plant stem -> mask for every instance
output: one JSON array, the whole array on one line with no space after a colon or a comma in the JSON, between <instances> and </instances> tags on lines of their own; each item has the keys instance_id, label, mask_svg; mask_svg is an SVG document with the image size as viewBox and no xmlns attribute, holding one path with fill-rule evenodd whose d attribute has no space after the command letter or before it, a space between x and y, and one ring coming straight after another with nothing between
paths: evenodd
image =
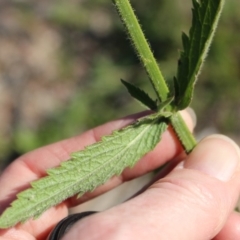
<instances>
[{"instance_id":1,"label":"plant stem","mask_svg":"<svg viewBox=\"0 0 240 240\"><path fill-rule=\"evenodd\" d=\"M149 76L149 77L160 102L166 101L169 97L169 90L151 50L144 35L140 25L128 0L112 0L115 4L120 16L134 45L136 52ZM179 113L174 113L170 118L170 122L174 129L186 152L188 153L192 151L196 144L196 142L193 136L186 125L184 121Z\"/></svg>"},{"instance_id":2,"label":"plant stem","mask_svg":"<svg viewBox=\"0 0 240 240\"><path fill-rule=\"evenodd\" d=\"M186 124L180 114L178 112L176 113L175 113L170 117L170 121L173 128L181 142L186 152L186 153L190 153L196 145L197 144L195 139L191 132L189 130Z\"/></svg>"},{"instance_id":3,"label":"plant stem","mask_svg":"<svg viewBox=\"0 0 240 240\"><path fill-rule=\"evenodd\" d=\"M169 90L163 76L155 59L147 41L140 26L140 25L128 0L112 0L115 4L121 18L129 34L134 46L138 56L139 56L140 60L145 68L160 102L164 101L168 98Z\"/></svg>"}]
</instances>

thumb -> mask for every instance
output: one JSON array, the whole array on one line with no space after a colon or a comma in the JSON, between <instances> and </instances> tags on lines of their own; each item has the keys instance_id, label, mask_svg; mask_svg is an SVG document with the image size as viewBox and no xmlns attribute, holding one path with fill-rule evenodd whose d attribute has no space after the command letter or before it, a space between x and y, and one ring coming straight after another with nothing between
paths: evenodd
<instances>
[{"instance_id":1,"label":"thumb","mask_svg":"<svg viewBox=\"0 0 240 240\"><path fill-rule=\"evenodd\" d=\"M149 239L153 240L157 239L200 240L208 240L213 238L222 228L227 220L237 201L238 197L240 177L239 165L240 157L239 149L233 141L226 137L218 135L213 135L201 141L184 162L183 166L178 166L168 175L151 186L147 191L135 198L120 205L101 213L85 219L81 222L77 223L69 233L73 238L65 238L68 239L78 239L73 236L86 237L82 239L123 239L127 240L134 239Z\"/></svg>"}]
</instances>

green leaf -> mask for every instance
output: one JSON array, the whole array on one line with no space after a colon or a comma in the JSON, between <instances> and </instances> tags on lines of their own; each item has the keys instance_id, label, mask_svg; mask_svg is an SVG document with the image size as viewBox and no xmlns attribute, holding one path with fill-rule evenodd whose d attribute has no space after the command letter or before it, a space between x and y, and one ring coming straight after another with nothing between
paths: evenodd
<instances>
[{"instance_id":1,"label":"green leaf","mask_svg":"<svg viewBox=\"0 0 240 240\"><path fill-rule=\"evenodd\" d=\"M224 4L224 0L200 0L202 1L193 0L193 9L192 26L189 33L189 37L184 33L182 34L183 50L181 53L180 58L178 65L178 70L177 77L175 81L175 89L176 99L175 97L176 104L179 110L186 108L190 103L192 98L194 86L204 61L206 57L216 29Z\"/></svg>"},{"instance_id":2,"label":"green leaf","mask_svg":"<svg viewBox=\"0 0 240 240\"><path fill-rule=\"evenodd\" d=\"M115 175L119 175L126 167L131 167L143 156L154 148L159 141L161 134L166 130L167 125L162 118L155 114L155 117L151 116L144 118L129 126L119 131L115 131L112 135L105 137L99 142L92 145L81 151L72 154L71 160L62 163L60 167L54 168L47 171L49 175L32 183L32 187L18 194L17 198L5 212L0 216L0 228L7 228L14 225L19 222L23 222L30 218L36 218L49 208L76 194L81 195L88 191L92 191L98 186L104 183L110 178Z\"/></svg>"},{"instance_id":3,"label":"green leaf","mask_svg":"<svg viewBox=\"0 0 240 240\"><path fill-rule=\"evenodd\" d=\"M157 102L150 98L150 97L146 92L139 88L121 79L121 81L127 89L131 96L141 102L143 105L152 110L156 110L157 108Z\"/></svg>"}]
</instances>

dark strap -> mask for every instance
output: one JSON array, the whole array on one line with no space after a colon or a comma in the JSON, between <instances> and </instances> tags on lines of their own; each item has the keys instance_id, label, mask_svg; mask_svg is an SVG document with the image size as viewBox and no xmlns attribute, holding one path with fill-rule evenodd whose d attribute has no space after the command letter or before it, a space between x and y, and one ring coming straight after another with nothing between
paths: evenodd
<instances>
[{"instance_id":1,"label":"dark strap","mask_svg":"<svg viewBox=\"0 0 240 240\"><path fill-rule=\"evenodd\" d=\"M58 240L62 238L68 231L72 226L75 223L81 219L92 214L97 213L96 211L86 211L88 212L84 212L70 215L60 221L51 232L48 237L47 240Z\"/></svg>"}]
</instances>

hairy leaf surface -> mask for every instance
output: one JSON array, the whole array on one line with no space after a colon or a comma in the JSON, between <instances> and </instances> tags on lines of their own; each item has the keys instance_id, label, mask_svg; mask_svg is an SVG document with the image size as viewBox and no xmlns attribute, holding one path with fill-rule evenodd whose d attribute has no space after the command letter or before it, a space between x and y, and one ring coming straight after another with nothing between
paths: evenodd
<instances>
[{"instance_id":1,"label":"hairy leaf surface","mask_svg":"<svg viewBox=\"0 0 240 240\"><path fill-rule=\"evenodd\" d=\"M115 131L112 135L105 137L99 142L92 145L81 151L72 154L71 160L62 163L60 167L54 168L47 171L49 176L43 178L32 183L32 187L24 191L17 195L17 199L11 205L0 217L0 228L6 228L14 225L19 222L23 222L30 218L36 218L49 208L76 194L80 195L93 190L98 186L104 183L110 178L115 175L119 175L126 167L131 167L143 156L154 148L159 141L162 133L166 130L167 125L160 116L154 115L155 117L150 116L142 119L131 125L119 131Z\"/></svg>"},{"instance_id":2,"label":"hairy leaf surface","mask_svg":"<svg viewBox=\"0 0 240 240\"><path fill-rule=\"evenodd\" d=\"M201 68L206 57L215 32L222 9L224 4L224 0L193 0L193 11L192 25L188 37L184 32L182 35L183 48L178 65L178 71L177 76L175 80L175 84L176 104L178 107L178 109L183 109L187 107L190 103L192 98L194 85L200 72Z\"/></svg>"}]
</instances>

